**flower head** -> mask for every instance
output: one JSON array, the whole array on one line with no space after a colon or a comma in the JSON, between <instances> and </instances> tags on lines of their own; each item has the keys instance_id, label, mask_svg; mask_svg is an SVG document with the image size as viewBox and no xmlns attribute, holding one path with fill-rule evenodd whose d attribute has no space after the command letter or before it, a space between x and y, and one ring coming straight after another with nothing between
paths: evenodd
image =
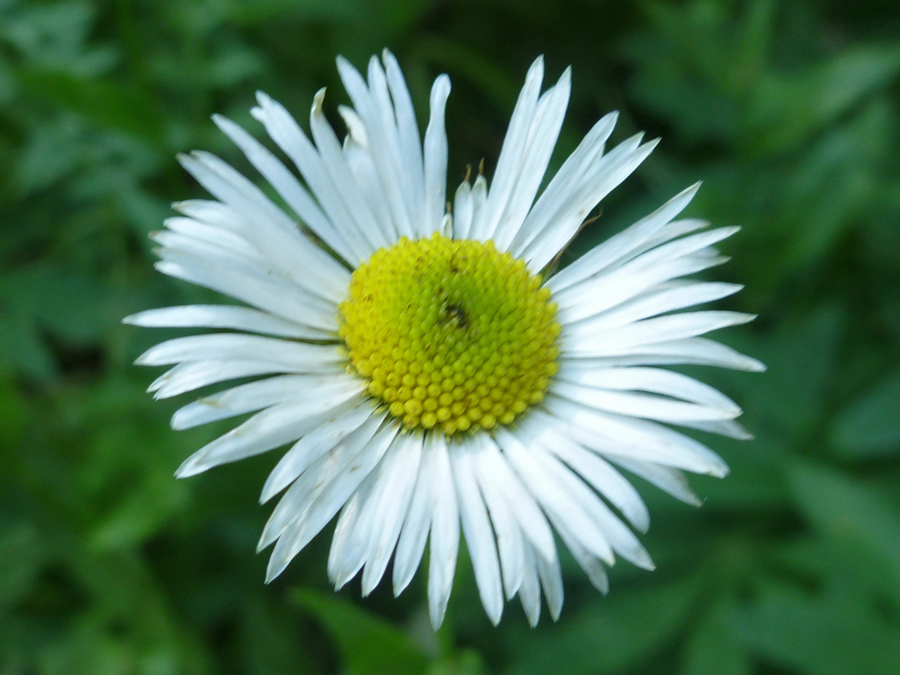
<instances>
[{"instance_id":1,"label":"flower head","mask_svg":"<svg viewBox=\"0 0 900 675\"><path fill-rule=\"evenodd\" d=\"M736 230L676 219L697 190L695 185L553 276L542 276L600 200L630 174L656 146L636 136L605 152L617 115L601 118L538 196L569 98L570 72L542 94L543 61L533 63L517 103L490 185L483 175L458 186L451 211L446 208L447 140L443 122L450 82L443 74L433 83L428 128L422 142L406 83L393 55L370 60L367 80L342 58L337 66L354 106L338 108L349 130L342 144L323 114L324 90L314 98L310 120L311 139L283 107L262 93L253 114L294 167L290 168L237 124L217 115L214 120L284 201L279 206L233 168L207 152L179 158L184 166L216 199L182 202L157 235L160 272L233 296L244 305L198 305L149 310L125 319L139 326L213 327L221 332L167 340L144 353L138 364L174 366L149 387L161 399L238 378L257 378L188 404L175 413L171 426L181 429L250 413L249 419L193 454L178 470L179 478L290 444L263 487L261 502L283 493L264 530L258 548L274 545L267 576L272 580L339 511L327 569L338 588L361 572L364 595L380 582L393 556L393 590L399 594L410 582L429 543L428 600L433 626L441 625L451 592L461 535L465 537L484 609L497 624L505 600L518 595L531 625L538 623L542 592L555 619L563 603L563 588L554 531L601 592L616 555L650 570L654 565L632 530L645 531L650 521L643 500L619 470L636 474L683 501L697 503L681 471L724 476L728 467L712 450L666 424L744 438L738 405L707 385L659 366L693 363L756 371L762 364L700 335L752 319L750 315L721 311L673 312L728 296L741 287L684 278L723 262L713 246Z\"/></svg>"}]
</instances>

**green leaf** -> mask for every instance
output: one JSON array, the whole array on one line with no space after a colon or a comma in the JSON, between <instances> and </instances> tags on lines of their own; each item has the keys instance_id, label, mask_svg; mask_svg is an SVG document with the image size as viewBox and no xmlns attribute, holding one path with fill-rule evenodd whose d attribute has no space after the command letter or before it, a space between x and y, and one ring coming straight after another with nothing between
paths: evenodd
<instances>
[{"instance_id":1,"label":"green leaf","mask_svg":"<svg viewBox=\"0 0 900 675\"><path fill-rule=\"evenodd\" d=\"M342 22L353 21L358 15L359 5L351 0L305 0L299 3L295 0L259 0L252 3L234 3L227 7L227 16L230 21L241 24L255 25L274 20L284 20L286 16L294 15L305 21L323 21Z\"/></svg>"},{"instance_id":2,"label":"green leaf","mask_svg":"<svg viewBox=\"0 0 900 675\"><path fill-rule=\"evenodd\" d=\"M868 45L854 49L847 49L832 58L806 70L792 73L786 76L771 76L761 84L753 106L748 109L748 128L757 130L756 145L769 150L784 150L808 139L810 135L830 125L876 90L889 85L900 73L900 50L895 47Z\"/></svg>"},{"instance_id":3,"label":"green leaf","mask_svg":"<svg viewBox=\"0 0 900 675\"><path fill-rule=\"evenodd\" d=\"M0 278L0 299L20 312L37 320L38 324L64 338L77 342L85 342L99 337L118 323L117 308L112 301L112 293L90 276L74 271L65 270L58 266L46 264L22 269Z\"/></svg>"},{"instance_id":4,"label":"green leaf","mask_svg":"<svg viewBox=\"0 0 900 675\"><path fill-rule=\"evenodd\" d=\"M882 605L893 597L895 608L900 611L900 588L892 584L893 580L887 572L885 562L863 547L847 545L843 542L813 532L805 537L791 539L768 552L767 557L780 569L785 569L792 578L805 580L813 587L825 589L829 592L851 594Z\"/></svg>"},{"instance_id":5,"label":"green leaf","mask_svg":"<svg viewBox=\"0 0 900 675\"><path fill-rule=\"evenodd\" d=\"M161 141L164 120L152 96L147 92L130 84L120 84L112 81L79 77L63 72L28 70L19 74L20 84L33 95L46 99L56 105L75 112L105 128L119 129L128 133L154 141Z\"/></svg>"},{"instance_id":6,"label":"green leaf","mask_svg":"<svg viewBox=\"0 0 900 675\"><path fill-rule=\"evenodd\" d=\"M872 675L894 675L897 671L897 656L900 652L900 633L879 618L872 607L866 607L851 595L836 595L820 597L810 597L786 590L769 590L757 604L745 611L741 619L740 635L747 649L791 672L806 675L846 675L853 673Z\"/></svg>"},{"instance_id":7,"label":"green leaf","mask_svg":"<svg viewBox=\"0 0 900 675\"><path fill-rule=\"evenodd\" d=\"M649 657L677 632L684 623L696 599L699 585L695 577L675 579L672 583L643 586L631 589L613 588L609 597L598 601L576 615L562 619L559 625L553 626L523 647L514 658L508 672L518 675L557 672L561 664L565 664L565 675L599 675L619 672Z\"/></svg>"},{"instance_id":8,"label":"green leaf","mask_svg":"<svg viewBox=\"0 0 900 675\"><path fill-rule=\"evenodd\" d=\"M0 362L0 419L4 420L0 428L0 448L12 448L18 440L27 424L31 423L33 412L13 379ZM8 476L9 464L15 461L10 453L4 452L0 458L0 475ZM0 351L3 346L3 339L0 337ZM2 324L0 324L0 336L2 335Z\"/></svg>"},{"instance_id":9,"label":"green leaf","mask_svg":"<svg viewBox=\"0 0 900 675\"><path fill-rule=\"evenodd\" d=\"M763 435L750 443L717 439L712 442L715 448L727 461L731 471L724 481L707 477L691 477L691 486L704 502L700 517L709 512L743 512L757 517L764 511L770 513L782 508L791 501L782 476L781 466L786 448L776 440ZM759 421L751 414L749 424L752 428ZM698 517L696 513L688 513L687 518L694 520Z\"/></svg>"},{"instance_id":10,"label":"green leaf","mask_svg":"<svg viewBox=\"0 0 900 675\"><path fill-rule=\"evenodd\" d=\"M798 462L788 470L788 476L797 505L810 522L819 532L845 547L859 546L865 549L884 563L884 571L890 576L900 598L900 519L896 507L880 499L878 494L851 478L820 466Z\"/></svg>"},{"instance_id":11,"label":"green leaf","mask_svg":"<svg viewBox=\"0 0 900 675\"><path fill-rule=\"evenodd\" d=\"M395 675L420 675L428 666L429 658L419 646L413 643L403 631L386 621L334 596L307 589L296 589L291 596L292 600L315 616L331 637L342 657L346 670L357 675L381 675L388 673Z\"/></svg>"},{"instance_id":12,"label":"green leaf","mask_svg":"<svg viewBox=\"0 0 900 675\"><path fill-rule=\"evenodd\" d=\"M164 523L175 513L183 509L187 501L187 487L175 482L169 469L152 473L143 477L139 485L127 492L121 502L117 504L109 515L101 521L96 529L90 536L89 543L98 550L121 549L136 545L156 534Z\"/></svg>"},{"instance_id":13,"label":"green leaf","mask_svg":"<svg viewBox=\"0 0 900 675\"><path fill-rule=\"evenodd\" d=\"M469 649L459 651L450 657L441 659L440 661L432 665L427 672L427 675L484 675L488 672L483 660L477 651Z\"/></svg>"},{"instance_id":14,"label":"green leaf","mask_svg":"<svg viewBox=\"0 0 900 675\"><path fill-rule=\"evenodd\" d=\"M270 595L265 587L260 585L254 593L248 595L242 603L242 608L240 638L242 661L239 672L249 675L291 675L321 672L314 668L306 651L303 640L298 640L293 629L299 623L291 608L281 603L266 602Z\"/></svg>"},{"instance_id":15,"label":"green leaf","mask_svg":"<svg viewBox=\"0 0 900 675\"><path fill-rule=\"evenodd\" d=\"M881 139L892 133L894 109L883 100L875 99L824 132L797 161L793 176L783 184L782 210L779 219L781 223L791 223L784 231L786 243L783 259L787 271L807 266L834 248L844 234L860 224L857 214L866 209L878 197L881 166L891 153Z\"/></svg>"},{"instance_id":16,"label":"green leaf","mask_svg":"<svg viewBox=\"0 0 900 675\"><path fill-rule=\"evenodd\" d=\"M780 440L803 438L819 424L837 362L837 351L845 326L845 314L839 307L825 306L795 316L792 320L782 322L778 329L750 347L750 352L768 366L767 372L753 378L733 378L735 386L743 391L738 398L745 407L748 418L761 420L753 431L772 436Z\"/></svg>"},{"instance_id":17,"label":"green leaf","mask_svg":"<svg viewBox=\"0 0 900 675\"><path fill-rule=\"evenodd\" d=\"M734 618L734 609L730 600L722 600L715 604L696 627L687 642L681 675L749 675L753 672L747 652L740 643Z\"/></svg>"},{"instance_id":18,"label":"green leaf","mask_svg":"<svg viewBox=\"0 0 900 675\"><path fill-rule=\"evenodd\" d=\"M38 324L28 313L16 307L5 307L0 310L0 362L15 371L40 381L47 381L57 374L57 366L51 353L44 343ZM0 300L2 300L2 291L0 291Z\"/></svg>"},{"instance_id":19,"label":"green leaf","mask_svg":"<svg viewBox=\"0 0 900 675\"><path fill-rule=\"evenodd\" d=\"M895 372L882 380L873 388L865 393L838 416L831 428L831 440L838 454L849 459L867 459L893 457L900 454L900 372Z\"/></svg>"},{"instance_id":20,"label":"green leaf","mask_svg":"<svg viewBox=\"0 0 900 675\"><path fill-rule=\"evenodd\" d=\"M18 601L29 592L33 581L38 574L46 556L45 546L41 538L41 534L32 524L24 522L11 522L6 521L0 532L0 569L4 570L0 578L0 607Z\"/></svg>"}]
</instances>

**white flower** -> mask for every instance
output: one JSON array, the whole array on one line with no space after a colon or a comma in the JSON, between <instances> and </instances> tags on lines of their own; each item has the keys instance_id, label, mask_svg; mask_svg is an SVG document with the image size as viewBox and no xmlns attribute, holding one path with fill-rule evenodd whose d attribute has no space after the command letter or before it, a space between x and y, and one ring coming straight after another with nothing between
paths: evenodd
<instances>
[{"instance_id":1,"label":"white flower","mask_svg":"<svg viewBox=\"0 0 900 675\"><path fill-rule=\"evenodd\" d=\"M750 315L723 311L672 312L729 296L740 286L683 279L724 261L712 246L735 232L696 220L674 220L694 196L696 185L545 281L539 276L571 240L591 210L647 157L655 145L635 136L604 153L617 115L601 118L538 197L570 94L570 71L542 95L543 61L533 63L519 97L490 186L482 175L456 189L451 215L446 210L447 140L443 120L451 83L443 74L433 83L429 124L421 143L411 100L396 59L387 52L369 63L368 82L342 58L337 67L355 108L339 108L349 132L342 145L323 114L324 89L315 96L310 121L312 141L283 107L262 93L253 112L301 178L247 132L222 116L213 118L284 201L286 211L221 159L199 151L180 162L217 200L181 202L156 239L162 273L232 296L248 306L204 305L147 310L125 320L140 326L205 327L230 331L166 340L139 357L139 365L175 365L150 386L159 399L233 379L266 376L185 405L171 419L176 430L253 412L249 419L192 455L176 473L181 478L292 443L262 488L262 503L285 491L263 531L259 549L275 544L267 574L272 580L340 510L327 570L338 589L362 571L362 592L367 595L380 581L392 556L395 595L409 585L429 540L428 599L432 624L441 625L451 592L460 540L465 535L485 612L496 625L506 599L518 595L531 625L539 621L541 589L555 620L564 600L554 530L599 590L607 591L606 567L618 555L645 569L654 565L632 530L645 531L650 521L643 501L619 469L638 475L684 502L697 503L681 471L724 476L728 467L713 451L664 423L745 439L736 404L709 386L658 366L691 363L760 371L761 363L699 335L750 320Z\"/></svg>"}]
</instances>

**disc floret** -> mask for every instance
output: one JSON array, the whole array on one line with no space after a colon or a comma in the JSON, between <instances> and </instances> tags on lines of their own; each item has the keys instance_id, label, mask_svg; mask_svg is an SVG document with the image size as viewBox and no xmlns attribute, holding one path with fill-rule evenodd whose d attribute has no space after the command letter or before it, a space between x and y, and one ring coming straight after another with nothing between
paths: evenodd
<instances>
[{"instance_id":1,"label":"disc floret","mask_svg":"<svg viewBox=\"0 0 900 675\"><path fill-rule=\"evenodd\" d=\"M412 241L404 237L389 249L379 249L352 274L347 300L340 304L340 335L348 351L351 370L368 381L368 393L386 406L407 428L441 429L446 435L510 424L519 415L542 401L550 380L557 370L559 325L549 289L541 285L541 276L529 273L524 262L497 251L491 241L453 240L436 233L430 238Z\"/></svg>"}]
</instances>

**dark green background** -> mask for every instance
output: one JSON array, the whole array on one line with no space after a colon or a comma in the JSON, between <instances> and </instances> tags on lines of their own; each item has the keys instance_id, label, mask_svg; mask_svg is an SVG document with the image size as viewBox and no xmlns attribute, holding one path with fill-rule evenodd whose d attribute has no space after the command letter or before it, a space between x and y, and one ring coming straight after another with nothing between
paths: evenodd
<instances>
[{"instance_id":1,"label":"dark green background","mask_svg":"<svg viewBox=\"0 0 900 675\"><path fill-rule=\"evenodd\" d=\"M628 673L853 675L900 673L900 87L900 10L889 0L642 3L515 0L382 0L0 1L0 656L0 675L392 673ZM272 586L263 585L266 556L252 552L270 508L256 504L271 454L182 482L171 477L180 461L223 428L174 433L166 421L180 401L154 403L144 390L155 374L129 365L140 352L170 333L121 326L121 316L145 308L211 299L211 294L153 273L148 233L160 227L171 201L203 195L173 160L176 152L204 147L250 169L208 119L222 111L261 135L248 113L256 89L264 89L305 121L314 90L329 85L329 111L345 100L333 64L339 52L359 66L386 45L398 55L421 115L433 77L448 71L455 85L448 109L451 190L483 156L489 176L517 93L532 58L545 53L549 79L574 65L573 97L554 165L558 166L594 121L613 108L623 112L614 141L642 129L664 138L657 152L613 195L567 255L577 255L698 179L705 183L689 214L744 229L722 247L734 260L713 275L748 287L720 306L761 314L755 324L725 333L721 339L769 363L767 374L701 373L744 405L753 443L706 439L733 466L730 478L692 480L705 505L695 511L640 483L654 518L646 544L659 566L653 574L618 564L608 598L599 596L567 558L564 616L531 631L514 602L497 630L483 617L466 555L462 557L447 622L436 636L428 626L421 573L398 601L385 585L363 601L356 583L334 596L325 578L328 532L317 538Z\"/></svg>"}]
</instances>

